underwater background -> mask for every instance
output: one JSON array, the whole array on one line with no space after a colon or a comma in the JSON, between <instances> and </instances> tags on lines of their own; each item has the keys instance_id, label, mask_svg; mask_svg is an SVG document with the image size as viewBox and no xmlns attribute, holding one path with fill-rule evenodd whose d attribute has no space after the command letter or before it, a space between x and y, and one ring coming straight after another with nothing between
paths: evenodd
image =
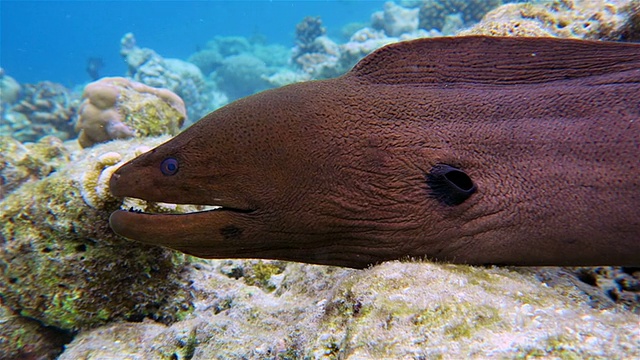
<instances>
[{"instance_id":1,"label":"underwater background","mask_svg":"<svg viewBox=\"0 0 640 360\"><path fill-rule=\"evenodd\" d=\"M539 0L250 1L0 1L0 11L0 359L181 359L248 358L252 359L345 358L525 358L533 356L556 358L640 358L640 269L619 267L577 268L486 268L415 261L387 262L363 271L325 266L262 260L202 260L162 248L132 243L113 234L108 225L109 214L118 208L186 213L200 208L113 198L107 184L112 173L125 162L169 139L208 113L244 96L296 82L341 76L366 55L387 44L417 38L466 35L535 36L640 42L640 0Z\"/></svg>"},{"instance_id":2,"label":"underwater background","mask_svg":"<svg viewBox=\"0 0 640 360\"><path fill-rule=\"evenodd\" d=\"M89 58L99 58L103 60L102 76L118 76L126 73L126 64L119 54L119 40L125 33L132 32L141 43L166 57L186 59L199 48L203 48L214 36L241 36L247 38L259 38L263 41L293 47L295 39L295 25L306 16L320 16L333 37L341 38L340 29L347 24L355 22L366 23L375 10L382 8L383 1L127 1L2 1L0 6L2 38L0 51L2 67L21 84L48 80L70 87L92 80L84 70Z\"/></svg>"}]
</instances>

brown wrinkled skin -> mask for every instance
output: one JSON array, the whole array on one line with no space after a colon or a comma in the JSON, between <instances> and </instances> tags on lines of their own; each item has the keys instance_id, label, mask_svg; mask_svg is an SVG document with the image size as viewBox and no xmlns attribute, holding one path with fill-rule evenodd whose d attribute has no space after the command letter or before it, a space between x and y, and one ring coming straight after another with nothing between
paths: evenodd
<instances>
[{"instance_id":1,"label":"brown wrinkled skin","mask_svg":"<svg viewBox=\"0 0 640 360\"><path fill-rule=\"evenodd\" d=\"M406 257L422 257L454 263L532 265L640 265L640 45L540 38L491 38L478 36L421 40L391 45L365 58L350 73L336 79L295 84L244 98L212 113L170 141L122 166L111 179L112 194L165 202L218 205L224 209L185 215L160 215L115 211L110 220L114 232L138 241L165 246L204 258L263 258L355 267ZM460 205L448 206L429 196L425 175L439 162L463 169L477 185L478 191ZM162 175L159 164L168 156L179 160L179 171L173 176Z\"/></svg>"}]
</instances>

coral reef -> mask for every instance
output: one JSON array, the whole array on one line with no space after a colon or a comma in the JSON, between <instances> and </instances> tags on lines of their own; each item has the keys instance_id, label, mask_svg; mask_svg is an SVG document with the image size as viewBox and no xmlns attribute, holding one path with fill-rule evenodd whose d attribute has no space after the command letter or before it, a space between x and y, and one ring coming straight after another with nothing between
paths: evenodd
<instances>
[{"instance_id":1,"label":"coral reef","mask_svg":"<svg viewBox=\"0 0 640 360\"><path fill-rule=\"evenodd\" d=\"M174 135L178 133L186 118L186 111L182 99L172 92L166 89L155 88L124 78L104 78L96 82L88 84L85 88L75 129L79 132L78 140L81 146L86 148L98 143L106 142L115 139L122 139L136 137L156 136L166 134Z\"/></svg>"},{"instance_id":2,"label":"coral reef","mask_svg":"<svg viewBox=\"0 0 640 360\"><path fill-rule=\"evenodd\" d=\"M279 87L290 84L305 81L311 80L311 76L305 72L296 71L288 69L282 69L269 76L262 76L262 78L270 84L270 87Z\"/></svg>"},{"instance_id":3,"label":"coral reef","mask_svg":"<svg viewBox=\"0 0 640 360\"><path fill-rule=\"evenodd\" d=\"M214 72L217 68L221 66L224 58L216 46L214 49L210 48L206 48L199 51L190 55L188 59L189 62L194 64L201 70L202 74L206 76Z\"/></svg>"},{"instance_id":4,"label":"coral reef","mask_svg":"<svg viewBox=\"0 0 640 360\"><path fill-rule=\"evenodd\" d=\"M400 40L399 38L389 37L381 30L376 30L367 27L360 30L353 34L349 41L340 47L341 51L339 65L337 73L328 72L324 69L323 73L330 77L336 76L349 70L361 59L375 50L383 46Z\"/></svg>"},{"instance_id":5,"label":"coral reef","mask_svg":"<svg viewBox=\"0 0 640 360\"><path fill-rule=\"evenodd\" d=\"M17 81L5 73L4 69L0 68L0 103L5 103L10 104L14 103L18 100L21 91L21 87Z\"/></svg>"},{"instance_id":6,"label":"coral reef","mask_svg":"<svg viewBox=\"0 0 640 360\"><path fill-rule=\"evenodd\" d=\"M304 63L304 71L314 78L330 78L339 76L350 70L358 61L373 51L385 45L395 42L425 37L439 36L436 31L428 32L420 29L410 33L403 34L399 37L388 37L383 30L377 30L367 27L356 31L347 43L338 45L337 50L337 57L333 56L328 58L321 56L313 56L309 57L308 62Z\"/></svg>"},{"instance_id":7,"label":"coral reef","mask_svg":"<svg viewBox=\"0 0 640 360\"><path fill-rule=\"evenodd\" d=\"M292 62L300 67L306 73L314 77L319 77L318 74L321 73L323 68L331 68L336 66L340 56L340 52L337 44L324 35L327 31L322 25L322 20L318 17L305 17L296 27L296 45L292 52Z\"/></svg>"},{"instance_id":8,"label":"coral reef","mask_svg":"<svg viewBox=\"0 0 640 360\"><path fill-rule=\"evenodd\" d=\"M529 3L506 4L490 12L477 24L469 30L460 34L475 34L498 35L552 36L570 38L593 39L617 39L623 36L623 29L628 20L633 23L633 11L625 11L630 1L624 0L610 2L605 0L556 0L543 2Z\"/></svg>"},{"instance_id":9,"label":"coral reef","mask_svg":"<svg viewBox=\"0 0 640 360\"><path fill-rule=\"evenodd\" d=\"M164 59L151 49L138 47L133 33L127 33L121 40L121 54L125 59L128 65L128 76L136 81L155 88L165 88L177 94L185 102L189 117L197 119L211 110L207 94L209 89L199 68L193 64L177 59Z\"/></svg>"},{"instance_id":10,"label":"coral reef","mask_svg":"<svg viewBox=\"0 0 640 360\"><path fill-rule=\"evenodd\" d=\"M302 264L246 260L242 261L200 261L189 270L197 303L194 312L188 319L166 326L149 323L121 323L83 332L67 346L60 359L71 359L117 353L120 357L171 358L175 359L242 358L466 358L470 357L525 358L529 356L571 358L605 357L632 358L640 355L640 339L637 335L637 316L618 310L595 310L585 305L584 298L571 299L537 281L533 275L526 275L503 268L484 268L416 262L388 262L363 271Z\"/></svg>"},{"instance_id":11,"label":"coral reef","mask_svg":"<svg viewBox=\"0 0 640 360\"><path fill-rule=\"evenodd\" d=\"M238 55L229 56L223 60L221 65L217 70L215 74L215 79L219 88L232 100L234 100L272 87L263 77L270 72L269 71L264 61L252 55L243 53Z\"/></svg>"},{"instance_id":12,"label":"coral reef","mask_svg":"<svg viewBox=\"0 0 640 360\"><path fill-rule=\"evenodd\" d=\"M84 183L94 178L86 172L102 172L117 161L126 161L136 155L141 143L136 139L128 142L115 141L86 150L78 150L72 154L72 162L41 180L26 183L0 201L0 291L4 303L19 315L37 320L48 326L72 330L87 328L119 319L135 320L150 317L162 322L173 322L191 310L191 300L186 283L179 273L188 265L184 256L161 248L132 243L116 236L110 230L107 222L110 212L122 205L122 200L98 197L109 192L96 190L91 207L83 200L91 195L84 194L89 187ZM167 139L148 139L144 142L153 145Z\"/></svg>"},{"instance_id":13,"label":"coral reef","mask_svg":"<svg viewBox=\"0 0 640 360\"><path fill-rule=\"evenodd\" d=\"M384 263L363 271L276 261L242 260L203 260L117 238L107 226L108 214L116 208L160 212L187 212L207 207L149 203L142 200L113 198L108 189L109 176L123 163L169 138L165 137L117 140L83 149L50 136L25 145L9 137L0 138L0 358L52 358L61 352L60 359L101 358L206 359L215 358L279 359L306 358L592 358L640 358L639 316L640 272L637 268L514 269L460 266L417 261ZM180 60L164 59L150 49L140 49L130 33L123 38L121 51L130 67L130 76L150 86L168 88L181 95L194 118L227 102L227 94L233 98L264 89L307 79L339 76L370 52L390 42L451 33L478 20L481 15L471 9L476 0L405 0L387 6L371 28L351 29L349 42L339 45L326 37L319 18L308 18L301 23L294 53L242 37L216 37L189 59L200 68ZM532 4L509 4L490 12L482 23L465 33L517 36L545 35L628 40L637 39L639 1L557 0ZM152 134L153 124L130 118L148 111L142 98L150 97L172 112L173 95L163 99L156 97L162 90L145 87L142 95L134 81L123 79L103 94L86 94L84 109L108 119L124 106L130 114L118 113L120 120L106 127L114 134ZM51 111L28 100L35 110L16 113L10 101L3 101L1 131L30 134L34 113ZM431 31L413 30L414 16L420 6L420 20L437 16L440 26L427 26ZM298 70L284 68L289 57ZM203 73L218 84L206 83ZM31 141L42 135L22 138ZM489 7L494 1L481 1Z\"/></svg>"},{"instance_id":14,"label":"coral reef","mask_svg":"<svg viewBox=\"0 0 640 360\"><path fill-rule=\"evenodd\" d=\"M325 49L319 44L314 43L316 39L326 34L326 28L322 25L322 21L320 17L305 17L301 22L296 25L296 35L295 46L293 51L292 58L294 61L301 56L308 53L314 53L323 52Z\"/></svg>"},{"instance_id":15,"label":"coral reef","mask_svg":"<svg viewBox=\"0 0 640 360\"><path fill-rule=\"evenodd\" d=\"M216 85L212 87L227 98L233 100L263 90L274 87L280 81L286 81L278 76L272 78L277 72L284 71L291 52L281 45L266 44L262 38L256 37L250 39L234 36L216 36L203 48L189 57L189 61L197 65ZM209 110L213 110L222 105L216 104Z\"/></svg>"},{"instance_id":16,"label":"coral reef","mask_svg":"<svg viewBox=\"0 0 640 360\"><path fill-rule=\"evenodd\" d=\"M469 26L474 23L480 21L485 14L491 10L502 4L502 0L426 0L419 9L419 27L426 30L434 29L441 30L445 27L445 21L449 15L459 14L463 22L464 26Z\"/></svg>"},{"instance_id":17,"label":"coral reef","mask_svg":"<svg viewBox=\"0 0 640 360\"><path fill-rule=\"evenodd\" d=\"M373 28L377 30L384 30L387 35L392 36L399 36L405 33L410 33L416 31L418 28L418 15L419 9L415 8L406 8L391 2L384 3L384 10L374 13L371 20Z\"/></svg>"},{"instance_id":18,"label":"coral reef","mask_svg":"<svg viewBox=\"0 0 640 360\"><path fill-rule=\"evenodd\" d=\"M70 158L70 152L63 144L61 140L52 136L46 136L36 143L31 143L23 144L11 137L7 136L0 136L0 200L23 184L28 181L33 181L44 178L68 162Z\"/></svg>"},{"instance_id":19,"label":"coral reef","mask_svg":"<svg viewBox=\"0 0 640 360\"><path fill-rule=\"evenodd\" d=\"M349 32L353 32L348 42L339 45L324 35L325 31L319 18L307 17L297 26L297 41L292 53L291 63L295 64L304 74L298 78L309 77L315 79L331 78L339 76L350 70L356 63L371 52L385 45L395 42L425 37L440 36L439 32L434 30L427 32L412 25L406 26L406 22L411 23L417 9L407 9L399 7L392 3L386 3L385 11L372 17L373 27L365 27L358 30L350 27ZM387 35L390 33L397 35L391 36ZM404 10L411 10L407 14Z\"/></svg>"},{"instance_id":20,"label":"coral reef","mask_svg":"<svg viewBox=\"0 0 640 360\"><path fill-rule=\"evenodd\" d=\"M36 141L42 137L52 135L64 140L71 138L74 133L73 126L79 101L68 89L59 84L46 81L35 84L24 84L21 91L22 95L19 101L13 105L8 107L2 115L2 122L0 126L0 133L9 134L21 142Z\"/></svg>"}]
</instances>

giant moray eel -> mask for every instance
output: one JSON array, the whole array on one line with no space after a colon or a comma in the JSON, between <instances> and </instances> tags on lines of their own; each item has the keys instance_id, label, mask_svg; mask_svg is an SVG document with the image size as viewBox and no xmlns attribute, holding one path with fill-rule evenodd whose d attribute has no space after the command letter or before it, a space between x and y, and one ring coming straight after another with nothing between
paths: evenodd
<instances>
[{"instance_id":1,"label":"giant moray eel","mask_svg":"<svg viewBox=\"0 0 640 360\"><path fill-rule=\"evenodd\" d=\"M111 177L111 191L117 197L134 197L157 202L217 205L217 210L178 215L115 211L109 221L116 234L145 243L160 245L205 258L265 258L360 268L385 260L412 257L471 264L552 265L640 265L640 45L547 38L496 38L476 36L416 40L389 45L372 53L341 78L295 84L253 95L214 111L171 140L125 164Z\"/></svg>"}]
</instances>

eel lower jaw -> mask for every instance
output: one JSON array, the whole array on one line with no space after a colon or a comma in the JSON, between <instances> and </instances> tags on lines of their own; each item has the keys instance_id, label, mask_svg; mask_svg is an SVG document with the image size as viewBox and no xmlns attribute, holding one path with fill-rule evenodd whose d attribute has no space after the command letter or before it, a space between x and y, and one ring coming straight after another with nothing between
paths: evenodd
<instances>
[{"instance_id":1,"label":"eel lower jaw","mask_svg":"<svg viewBox=\"0 0 640 360\"><path fill-rule=\"evenodd\" d=\"M247 210L219 207L210 210L187 213L174 214L160 213L149 213L133 210L117 210L112 213L109 219L110 228L120 236L143 243L163 246L189 253L199 256L193 251L188 251L189 248L196 248L204 246L203 240L208 239L213 240L205 245L210 246L215 244L215 239L218 234L225 229L234 226L238 221L243 222L251 217L252 210Z\"/></svg>"},{"instance_id":2,"label":"eel lower jaw","mask_svg":"<svg viewBox=\"0 0 640 360\"><path fill-rule=\"evenodd\" d=\"M115 233L124 237L144 243L167 246L174 249L185 243L187 238L202 237L207 233L211 232L213 228L231 225L236 219L249 217L256 209L238 208L222 205L192 205L161 203L154 203L146 207L148 212L139 209L134 205L127 210L117 210L112 213L109 220L110 226ZM125 197L124 203L126 207L129 198Z\"/></svg>"}]
</instances>

